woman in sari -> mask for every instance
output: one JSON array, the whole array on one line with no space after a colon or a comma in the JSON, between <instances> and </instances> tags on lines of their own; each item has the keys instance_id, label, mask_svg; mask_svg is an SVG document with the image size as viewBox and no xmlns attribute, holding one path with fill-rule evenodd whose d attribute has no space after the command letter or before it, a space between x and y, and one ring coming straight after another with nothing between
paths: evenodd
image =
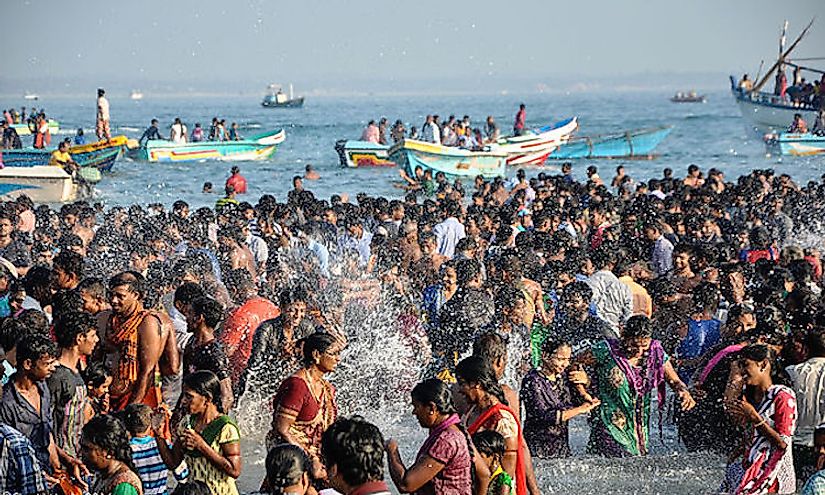
<instances>
[{"instance_id":1,"label":"woman in sari","mask_svg":"<svg viewBox=\"0 0 825 495\"><path fill-rule=\"evenodd\" d=\"M132 460L132 453L129 443L127 431L120 421L109 415L102 415L92 419L82 428L81 451L85 464L98 474L94 483L91 488L90 492L105 495L143 495L142 483Z\"/></svg>"},{"instance_id":2,"label":"woman in sari","mask_svg":"<svg viewBox=\"0 0 825 495\"><path fill-rule=\"evenodd\" d=\"M313 465L312 474L315 479L325 479L325 471L319 457L321 435L336 420L337 412L334 387L323 376L333 372L339 363L343 344L332 335L324 333L315 333L303 339L303 367L282 383L274 399L274 414L272 428L267 437L267 444L272 445L285 442L300 446L308 455Z\"/></svg>"},{"instance_id":3,"label":"woman in sari","mask_svg":"<svg viewBox=\"0 0 825 495\"><path fill-rule=\"evenodd\" d=\"M743 390L747 387L751 401L744 397L726 401L726 408L733 418L750 429L748 444L741 465L742 476L733 493L737 494L758 495L772 493L787 494L796 492L796 479L793 462L791 445L796 426L797 413L795 392L791 388L776 383L774 379L775 352L768 345L752 345L742 349L738 369L738 377L734 375L731 385L741 383Z\"/></svg>"},{"instance_id":4,"label":"woman in sari","mask_svg":"<svg viewBox=\"0 0 825 495\"><path fill-rule=\"evenodd\" d=\"M606 339L597 343L578 357L577 361L592 368L597 397L602 402L592 415L591 420L592 425L588 447L589 452L612 457L638 456L648 454L648 447L652 392L656 390L660 416L665 404L665 382L677 394L682 410L691 410L696 404L684 384L679 378L659 342L651 338L652 333L650 321L646 316L637 315L630 318L625 325L621 339Z\"/></svg>"},{"instance_id":5,"label":"woman in sari","mask_svg":"<svg viewBox=\"0 0 825 495\"><path fill-rule=\"evenodd\" d=\"M239 495L235 481L240 475L242 466L240 447L240 435L238 427L230 417L223 413L221 384L216 375L209 371L201 370L190 374L184 378L181 405L189 415L189 419L180 424L186 427L180 431L172 448L168 448L165 442L158 442L158 450L168 468L175 469L185 459L190 470L190 479L206 483L213 495ZM165 415L161 410L153 416L152 426L156 437L161 439Z\"/></svg>"},{"instance_id":6,"label":"woman in sari","mask_svg":"<svg viewBox=\"0 0 825 495\"><path fill-rule=\"evenodd\" d=\"M473 493L473 482L471 466L476 458L469 437L461 424L461 420L455 411L449 387L439 379L428 379L415 386L411 392L412 398L413 414L421 426L429 430L429 436L419 450L414 464L409 468L405 467L398 451L398 444L393 438L388 441L386 447L389 470L394 483L401 493L415 493L424 495L467 494ZM475 494L482 495L486 494L486 483L477 483Z\"/></svg>"},{"instance_id":7,"label":"woman in sari","mask_svg":"<svg viewBox=\"0 0 825 495\"><path fill-rule=\"evenodd\" d=\"M504 437L506 451L501 463L503 468L516 482L516 495L527 495L526 466L524 455L524 445L520 424L516 415L509 407L503 391L496 378L495 373L488 363L476 356L471 356L458 363L456 370L459 391L465 398L470 407L462 418L468 426L468 431L471 435L480 431L491 430L496 431Z\"/></svg>"}]
</instances>

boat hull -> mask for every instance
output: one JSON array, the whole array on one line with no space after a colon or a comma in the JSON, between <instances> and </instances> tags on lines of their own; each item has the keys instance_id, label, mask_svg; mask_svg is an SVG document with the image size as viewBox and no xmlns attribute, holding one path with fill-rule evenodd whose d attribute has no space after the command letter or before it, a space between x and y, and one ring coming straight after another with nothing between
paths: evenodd
<instances>
[{"instance_id":1,"label":"boat hull","mask_svg":"<svg viewBox=\"0 0 825 495\"><path fill-rule=\"evenodd\" d=\"M304 103L304 97L296 98L282 102L277 102L273 100L268 99L264 99L261 104L263 107L270 108L301 108Z\"/></svg>"},{"instance_id":2,"label":"boat hull","mask_svg":"<svg viewBox=\"0 0 825 495\"><path fill-rule=\"evenodd\" d=\"M480 175L486 178L501 177L505 175L507 154L499 151L486 151L476 152L463 149L438 145L431 143L414 140L403 140L391 147L389 151L389 158L400 166L405 167L409 175L414 176L416 167L420 167L424 170L430 170L434 173L440 172L453 177L473 177Z\"/></svg>"},{"instance_id":3,"label":"boat hull","mask_svg":"<svg viewBox=\"0 0 825 495\"><path fill-rule=\"evenodd\" d=\"M544 163L554 150L569 139L578 127L577 118L573 117L522 136L508 136L499 140L493 149L507 154L506 165L540 165Z\"/></svg>"},{"instance_id":4,"label":"boat hull","mask_svg":"<svg viewBox=\"0 0 825 495\"><path fill-rule=\"evenodd\" d=\"M778 142L782 155L797 156L812 156L816 155L825 156L825 136L819 136L808 133L800 134L782 133L779 137Z\"/></svg>"},{"instance_id":5,"label":"boat hull","mask_svg":"<svg viewBox=\"0 0 825 495\"><path fill-rule=\"evenodd\" d=\"M101 172L110 172L120 153L120 147L111 147L79 153L75 153L70 149L71 156L82 168L94 168ZM3 162L6 167L25 167L48 166L49 161L53 150L24 149L20 150L3 150Z\"/></svg>"},{"instance_id":6,"label":"boat hull","mask_svg":"<svg viewBox=\"0 0 825 495\"><path fill-rule=\"evenodd\" d=\"M731 90L742 115L751 127L761 134L784 131L790 126L796 113L802 114L804 120L810 123L816 118L816 113L813 109L795 106L775 95L764 93L746 93L736 87L734 78L731 76Z\"/></svg>"},{"instance_id":7,"label":"boat hull","mask_svg":"<svg viewBox=\"0 0 825 495\"><path fill-rule=\"evenodd\" d=\"M210 160L223 161L256 161L268 159L276 150L277 145L285 140L285 134L283 129L240 141L205 141L193 143L176 144L168 141L149 141L142 147L129 151L129 157L140 161L157 162L186 162Z\"/></svg>"},{"instance_id":8,"label":"boat hull","mask_svg":"<svg viewBox=\"0 0 825 495\"><path fill-rule=\"evenodd\" d=\"M389 146L366 141L350 140L340 140L335 143L335 148L339 156L339 160L342 167L353 168L376 167L395 167L397 163L389 159Z\"/></svg>"},{"instance_id":9,"label":"boat hull","mask_svg":"<svg viewBox=\"0 0 825 495\"><path fill-rule=\"evenodd\" d=\"M659 127L661 128L633 130L622 133L576 137L561 145L549 158L563 160L569 159L616 158L651 158L655 149L668 135L672 131L672 127Z\"/></svg>"},{"instance_id":10,"label":"boat hull","mask_svg":"<svg viewBox=\"0 0 825 495\"><path fill-rule=\"evenodd\" d=\"M26 123L22 123L20 124L12 124L11 127L15 129L19 136L31 135L32 133L30 129ZM49 120L49 130L50 134L55 134L59 133L59 122L55 120Z\"/></svg>"},{"instance_id":11,"label":"boat hull","mask_svg":"<svg viewBox=\"0 0 825 495\"><path fill-rule=\"evenodd\" d=\"M69 175L59 167L42 166L24 167L7 167L0 170L0 199L6 201L14 199L21 195L26 195L37 203L61 203L75 201L79 196L81 190Z\"/></svg>"}]
</instances>

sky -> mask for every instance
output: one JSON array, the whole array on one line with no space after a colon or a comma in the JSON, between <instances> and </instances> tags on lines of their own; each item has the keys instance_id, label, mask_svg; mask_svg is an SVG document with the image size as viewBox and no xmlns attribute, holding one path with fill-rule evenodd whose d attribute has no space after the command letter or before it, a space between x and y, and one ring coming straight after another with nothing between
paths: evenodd
<instances>
[{"instance_id":1,"label":"sky","mask_svg":"<svg viewBox=\"0 0 825 495\"><path fill-rule=\"evenodd\" d=\"M790 20L789 41L817 14L820 18L795 55L825 58L825 0L794 0L778 10L776 1L758 0L516 0L400 0L386 1L301 0L289 2L270 0L105 0L2 0L3 39L15 49L5 50L0 73L0 94L16 94L24 90L72 94L89 85L135 87L171 92L184 89L241 93L262 90L269 82L292 83L308 92L397 90L437 86L496 90L516 86L539 87L543 84L579 87L589 81L650 81L694 75L697 80L716 80L719 74L755 72L763 58L769 66L777 55L779 32L784 19ZM44 36L32 36L35 26Z\"/></svg>"}]
</instances>

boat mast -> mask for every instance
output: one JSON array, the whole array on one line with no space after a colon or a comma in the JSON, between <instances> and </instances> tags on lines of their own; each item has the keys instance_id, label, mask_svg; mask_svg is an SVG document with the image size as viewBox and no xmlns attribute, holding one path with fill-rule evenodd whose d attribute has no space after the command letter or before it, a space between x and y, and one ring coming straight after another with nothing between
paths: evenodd
<instances>
[{"instance_id":1,"label":"boat mast","mask_svg":"<svg viewBox=\"0 0 825 495\"><path fill-rule=\"evenodd\" d=\"M291 82L289 85L290 94L289 99L290 97L290 100L294 99L293 85Z\"/></svg>"},{"instance_id":2,"label":"boat mast","mask_svg":"<svg viewBox=\"0 0 825 495\"><path fill-rule=\"evenodd\" d=\"M784 59L790 54L804 37L812 26L815 19L814 17L787 50L780 53L779 58L771 67L765 75L753 88L752 92L757 92L765 85L772 74L776 70L784 63ZM783 46L782 42L780 42L780 46Z\"/></svg>"}]
</instances>

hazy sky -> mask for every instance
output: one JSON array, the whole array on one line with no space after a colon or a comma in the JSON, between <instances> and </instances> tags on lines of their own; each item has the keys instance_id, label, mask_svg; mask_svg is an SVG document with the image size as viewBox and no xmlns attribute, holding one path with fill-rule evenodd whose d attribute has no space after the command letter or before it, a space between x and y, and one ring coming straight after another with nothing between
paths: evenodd
<instances>
[{"instance_id":1,"label":"hazy sky","mask_svg":"<svg viewBox=\"0 0 825 495\"><path fill-rule=\"evenodd\" d=\"M825 56L825 0L802 0L783 3L764 0L521 0L517 1L461 0L402 0L384 1L298 0L290 2L257 0L146 1L90 0L2 0L3 39L14 48L4 52L0 74L0 93L15 92L35 80L41 92L72 87L78 81L92 81L98 84L144 84L191 81L237 84L239 88L259 88L271 81L299 83L314 89L349 87L371 81L389 81L400 89L410 81L442 78L483 85L486 81L570 79L652 72L729 73L755 72L760 60L775 57L782 20L789 19L791 40L815 14L820 18L796 56Z\"/></svg>"}]
</instances>

